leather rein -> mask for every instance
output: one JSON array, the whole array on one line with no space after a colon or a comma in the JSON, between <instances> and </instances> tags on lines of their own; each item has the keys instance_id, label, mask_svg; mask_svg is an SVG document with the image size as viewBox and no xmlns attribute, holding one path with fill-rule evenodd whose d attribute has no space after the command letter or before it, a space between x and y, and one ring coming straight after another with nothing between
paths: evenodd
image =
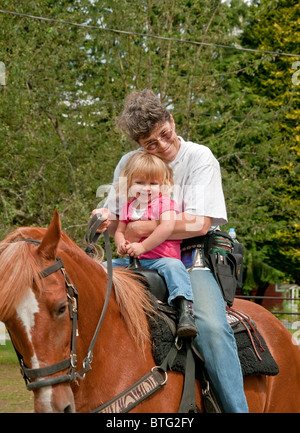
<instances>
[{"instance_id":1,"label":"leather rein","mask_svg":"<svg viewBox=\"0 0 300 433\"><path fill-rule=\"evenodd\" d=\"M93 350L102 324L105 316L112 289L112 258L108 233L106 229L104 233L107 262L107 267L108 279L105 299L102 311L86 355L83 361L81 370L76 372L77 364L76 344L77 340L78 304L78 291L75 285L72 284L65 270L63 262L58 256L56 259L56 263L40 272L40 278L45 278L55 272L61 271L65 280L66 292L69 304L69 312L72 325L71 330L71 346L70 357L52 365L40 368L27 368L23 361L22 355L15 349L19 360L22 374L28 390L33 390L62 383L76 381L77 379L84 380L86 372L92 369L91 364L93 357ZM90 221L85 237L86 241L93 246L100 234L95 232L103 221L100 214L95 214ZM42 242L34 239L24 239L25 241L39 246ZM67 374L52 377L48 377L67 369L69 369ZM91 246L86 249L87 254L91 253Z\"/></svg>"}]
</instances>

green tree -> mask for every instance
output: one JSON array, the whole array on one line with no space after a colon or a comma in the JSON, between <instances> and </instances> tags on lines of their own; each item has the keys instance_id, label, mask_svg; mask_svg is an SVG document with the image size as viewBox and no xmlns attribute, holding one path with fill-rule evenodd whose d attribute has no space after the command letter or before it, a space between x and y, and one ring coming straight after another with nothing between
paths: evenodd
<instances>
[{"instance_id":1,"label":"green tree","mask_svg":"<svg viewBox=\"0 0 300 433\"><path fill-rule=\"evenodd\" d=\"M6 66L7 84L1 88L0 114L1 118L0 133L1 137L0 146L1 157L0 164L1 190L1 230L6 231L12 225L48 224L55 207L62 213L64 227L75 227L70 231L76 235L76 225L83 226L89 215L96 190L100 182L106 183L110 177L113 161L106 162L111 154L110 144L102 125L106 124L107 131L111 128L112 121L106 123L112 116L108 108L94 114L90 104L91 94L96 101L99 97L96 92L86 92L82 84L92 68L91 59L84 47L88 34L86 29L73 26L34 20L29 18L0 14L0 47L1 59ZM24 13L80 23L90 5L88 1L76 6L73 1L53 2L38 2L29 1L25 3L6 1L1 7Z\"/></svg>"},{"instance_id":2,"label":"green tree","mask_svg":"<svg viewBox=\"0 0 300 433\"><path fill-rule=\"evenodd\" d=\"M270 177L268 192L268 198L265 203L266 216L267 214L265 233L258 233L256 246L265 249L269 264L285 272L288 277L299 284L299 266L300 262L299 239L299 154L300 128L299 120L300 110L300 85L292 81L293 65L300 58L283 56L275 56L267 58L259 64L254 74L244 75L243 82L255 97L258 104L263 104L272 116L272 136L265 136L265 145L269 147L268 156L271 157L266 175ZM243 33L242 44L261 49L281 52L296 53L299 48L299 39L300 35L298 19L300 11L299 1L282 0L276 1L269 1L258 2L252 6L252 17Z\"/></svg>"},{"instance_id":3,"label":"green tree","mask_svg":"<svg viewBox=\"0 0 300 433\"><path fill-rule=\"evenodd\" d=\"M185 0L161 2L144 1L138 2L127 1L117 2L113 0L75 2L66 0L60 2L44 1L34 2L30 0L25 3L3 1L3 9L63 21L87 24L91 27L80 27L69 24L36 20L29 17L0 14L0 54L7 70L7 85L1 87L0 115L1 153L0 169L1 183L1 218L2 232L9 230L11 225L47 224L55 207L62 213L64 225L77 238L80 234L92 208L96 206L98 199L94 196L98 186L111 181L113 169L119 159L132 145L114 129L114 121L125 95L133 88L153 87L174 112L180 130L198 140L202 138L198 133L207 127L204 120L201 126L195 119L206 119L215 88L213 55L221 70L222 59L213 47L154 38L159 36L213 43L223 36L223 42L229 43L238 39L231 31L238 21L238 13L234 18L227 12L231 9L221 1L198 4ZM129 30L142 36L118 33L108 29Z\"/></svg>"},{"instance_id":4,"label":"green tree","mask_svg":"<svg viewBox=\"0 0 300 433\"><path fill-rule=\"evenodd\" d=\"M0 203L0 231L3 235L14 226L48 223L55 207L61 212L64 229L78 242L82 239L90 212L99 202L96 193L98 187L111 181L114 167L121 156L133 147L115 128L114 119L119 112L125 95L133 89L153 88L173 113L179 134L211 148L221 164L230 225L236 227L239 238L253 255L257 254L268 267L273 265L288 275L295 272L286 268L288 255L294 259L294 254L285 229L286 221L291 225L295 214L292 201L296 198L295 154L290 139L291 133L295 139L296 111L288 110L288 101L295 101L298 88L291 89L292 98L285 96L277 107L271 105L274 82L265 80L266 70L271 76L273 66L285 61L283 57L274 57L235 50L240 44L255 48L291 51L295 47L288 44L279 47L270 40L269 45L260 41L260 12L267 22L269 1L253 6L251 17L247 6L242 0L194 2L190 0L142 1L116 0L80 1L64 0L57 2L47 0L22 2L3 0L1 8L26 14L52 18L56 21L43 21L25 17L0 14L0 60L6 65L7 85L0 87ZM296 24L296 10L289 15L290 25ZM232 47L224 50L220 44ZM287 30L288 19L282 28ZM285 244L281 243L282 229Z\"/></svg>"}]
</instances>

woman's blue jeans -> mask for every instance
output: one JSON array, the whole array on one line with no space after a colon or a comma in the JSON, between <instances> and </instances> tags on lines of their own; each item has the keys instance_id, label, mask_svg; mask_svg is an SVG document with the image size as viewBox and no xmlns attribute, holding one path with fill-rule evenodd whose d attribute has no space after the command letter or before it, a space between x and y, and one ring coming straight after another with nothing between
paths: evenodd
<instances>
[{"instance_id":1,"label":"woman's blue jeans","mask_svg":"<svg viewBox=\"0 0 300 433\"><path fill-rule=\"evenodd\" d=\"M210 270L206 270L199 268L190 272L190 277L194 295L194 315L198 333L194 340L194 344L196 348L204 358L205 367L221 404L225 413L248 413L248 407L243 387L243 378L235 340L234 334L226 318L226 306L220 289L215 278Z\"/></svg>"},{"instance_id":2,"label":"woman's blue jeans","mask_svg":"<svg viewBox=\"0 0 300 433\"><path fill-rule=\"evenodd\" d=\"M234 335L232 330L226 319L226 306L220 289L215 278L210 270L205 270L200 268L196 269L189 273L193 291L194 305L193 303L195 320L198 331L197 335L194 339L194 345L204 359L205 367L220 402L225 413L248 413L248 407L243 387L243 378ZM128 259L116 259L118 263L114 263L114 266L128 266Z\"/></svg>"}]
</instances>

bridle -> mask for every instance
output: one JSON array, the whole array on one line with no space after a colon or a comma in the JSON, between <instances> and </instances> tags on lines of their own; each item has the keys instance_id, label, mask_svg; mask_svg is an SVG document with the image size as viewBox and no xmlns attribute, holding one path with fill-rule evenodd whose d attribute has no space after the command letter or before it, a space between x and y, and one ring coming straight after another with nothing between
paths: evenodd
<instances>
[{"instance_id":1,"label":"bridle","mask_svg":"<svg viewBox=\"0 0 300 433\"><path fill-rule=\"evenodd\" d=\"M67 274L62 260L57 256L55 264L43 270L39 273L40 278L44 278L60 270L64 277L67 297L69 305L69 311L71 322L71 343L70 356L59 362L46 367L36 368L27 368L24 363L22 355L15 348L20 364L22 374L28 390L33 390L62 383L72 382L78 379L83 380L86 374L91 368L91 363L93 359L93 349L97 339L107 309L112 287L112 259L108 232L104 232L107 261L107 269L108 277L106 295L102 311L97 325L86 355L83 361L81 370L76 372L77 364L76 344L77 340L78 304L78 291L75 285L72 284ZM85 236L90 245L96 241L99 235L96 231L99 226L103 221L100 214L95 214L93 218L91 219ZM41 241L33 239L24 239L24 241L37 245L41 245ZM69 369L67 374L52 377L48 377L67 369ZM89 255L91 250L89 246L86 251ZM34 381L31 380L38 379Z\"/></svg>"},{"instance_id":2,"label":"bridle","mask_svg":"<svg viewBox=\"0 0 300 433\"><path fill-rule=\"evenodd\" d=\"M78 313L78 292L76 287L71 282L64 268L63 261L57 256L55 264L45 269L39 274L40 278L44 278L60 270L64 276L67 296L69 304L69 308L70 318L72 323L71 344L70 357L52 365L40 368L27 368L24 363L22 356L15 349L19 359L22 374L28 390L32 390L65 382L70 382L76 379L77 356L76 353L76 336ZM69 368L68 374L45 379L45 377L53 375L68 368ZM37 245L41 243L40 241L33 239L25 239L24 241ZM43 379L34 382L30 381L33 379Z\"/></svg>"}]
</instances>

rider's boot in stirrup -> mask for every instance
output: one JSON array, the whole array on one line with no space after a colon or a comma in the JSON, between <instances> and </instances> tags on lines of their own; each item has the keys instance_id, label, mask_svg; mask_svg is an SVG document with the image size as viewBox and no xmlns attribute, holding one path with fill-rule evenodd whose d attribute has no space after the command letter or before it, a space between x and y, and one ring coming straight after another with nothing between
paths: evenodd
<instances>
[{"instance_id":1,"label":"rider's boot in stirrup","mask_svg":"<svg viewBox=\"0 0 300 433\"><path fill-rule=\"evenodd\" d=\"M193 303L183 298L176 298L176 304L178 308L179 315L179 319L177 327L177 335L181 337L195 337L197 334L197 330L194 319L193 310Z\"/></svg>"}]
</instances>

